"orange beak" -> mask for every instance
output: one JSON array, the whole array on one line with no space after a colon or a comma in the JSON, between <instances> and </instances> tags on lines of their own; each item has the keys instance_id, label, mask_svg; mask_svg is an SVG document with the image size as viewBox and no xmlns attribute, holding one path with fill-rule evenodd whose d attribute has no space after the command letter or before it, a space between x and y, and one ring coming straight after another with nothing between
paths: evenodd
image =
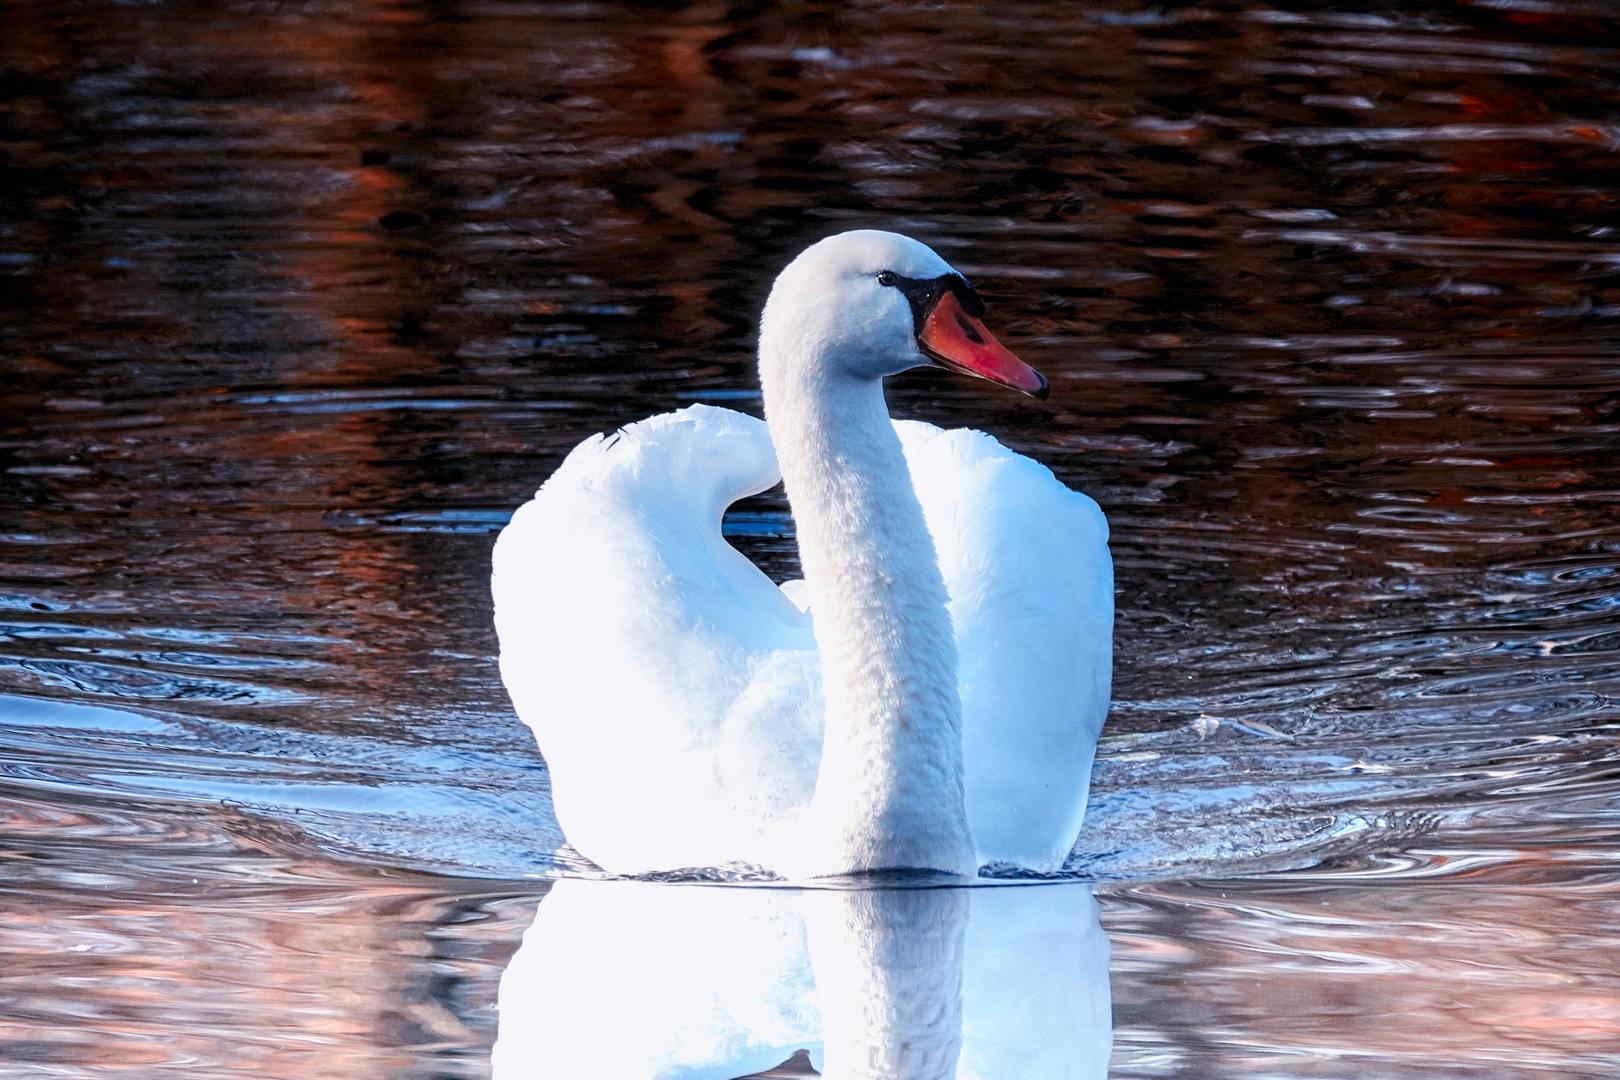
<instances>
[{"instance_id":1,"label":"orange beak","mask_svg":"<svg viewBox=\"0 0 1620 1080\"><path fill-rule=\"evenodd\" d=\"M1049 383L1044 377L1001 345L981 322L967 313L954 291L947 290L926 318L918 339L922 350L939 365L952 370L986 379L1043 400L1049 396Z\"/></svg>"}]
</instances>

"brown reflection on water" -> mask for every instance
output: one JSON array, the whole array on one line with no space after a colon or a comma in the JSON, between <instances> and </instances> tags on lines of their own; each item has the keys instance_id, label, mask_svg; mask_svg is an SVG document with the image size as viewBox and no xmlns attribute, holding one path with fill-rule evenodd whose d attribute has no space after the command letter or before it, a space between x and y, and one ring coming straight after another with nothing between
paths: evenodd
<instances>
[{"instance_id":1,"label":"brown reflection on water","mask_svg":"<svg viewBox=\"0 0 1620 1080\"><path fill-rule=\"evenodd\" d=\"M500 973L532 917L535 897L488 893L475 884L386 871L364 871L277 852L287 841L230 815L194 821L190 829L120 810L11 798L0 804L5 833L0 863L8 868L0 895L6 962L0 980L0 1076L166 1075L175 1070L205 1076L345 1077L486 1076L496 1020L490 1008Z\"/></svg>"},{"instance_id":2,"label":"brown reflection on water","mask_svg":"<svg viewBox=\"0 0 1620 1080\"><path fill-rule=\"evenodd\" d=\"M1099 897L1114 951L1116 1042L1113 1076L1237 1077L1257 1074L1381 1077L1607 1075L1620 1063L1620 1017L1613 1006L1620 989L1620 903L1612 880L1565 881L1552 890L1515 885L1513 867L1469 884L1385 887L1244 883L1143 887Z\"/></svg>"}]
</instances>

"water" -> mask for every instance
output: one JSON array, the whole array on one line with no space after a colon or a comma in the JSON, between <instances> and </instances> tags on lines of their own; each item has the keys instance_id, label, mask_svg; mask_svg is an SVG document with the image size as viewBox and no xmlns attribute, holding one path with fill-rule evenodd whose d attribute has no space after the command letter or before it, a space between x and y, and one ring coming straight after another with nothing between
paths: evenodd
<instances>
[{"instance_id":1,"label":"water","mask_svg":"<svg viewBox=\"0 0 1620 1080\"><path fill-rule=\"evenodd\" d=\"M5 12L0 451L0 949L0 1074L488 1076L500 978L554 881L578 871L550 816L545 769L497 681L486 583L492 534L573 444L591 433L698 400L758 411L750 357L755 317L773 273L810 240L845 227L893 227L931 243L976 282L998 337L1053 380L1046 404L931 371L891 381L896 414L988 430L1099 500L1110 518L1119 585L1115 697L1072 870L1090 880L1112 950L1113 1076L1610 1076L1619 1068L1617 874L1620 857L1620 527L1616 84L1620 38L1611 6L1574 0L1475 0L1474 4L982 5L190 4L22 1ZM787 506L769 493L734 509L727 531L778 580L797 573Z\"/></svg>"}]
</instances>

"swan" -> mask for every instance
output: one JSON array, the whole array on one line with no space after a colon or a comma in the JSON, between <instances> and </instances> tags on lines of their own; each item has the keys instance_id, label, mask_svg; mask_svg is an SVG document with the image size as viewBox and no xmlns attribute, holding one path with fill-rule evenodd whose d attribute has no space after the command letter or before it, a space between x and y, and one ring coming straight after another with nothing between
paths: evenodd
<instances>
[{"instance_id":1,"label":"swan","mask_svg":"<svg viewBox=\"0 0 1620 1080\"><path fill-rule=\"evenodd\" d=\"M898 234L864 229L834 235L805 249L777 277L762 314L758 354L766 421L701 404L582 441L501 533L494 550L492 586L503 682L548 764L556 819L575 850L611 874L703 868L755 868L793 879L904 869L972 876L985 866L1058 871L1078 835L1111 678L1113 588L1105 519L1094 502L985 434L889 418L881 380L917 365L940 365L1045 398L1048 382L998 343L981 321L984 304L962 276L925 244ZM777 586L721 537L721 517L729 504L780 482L794 511L804 580Z\"/></svg>"}]
</instances>

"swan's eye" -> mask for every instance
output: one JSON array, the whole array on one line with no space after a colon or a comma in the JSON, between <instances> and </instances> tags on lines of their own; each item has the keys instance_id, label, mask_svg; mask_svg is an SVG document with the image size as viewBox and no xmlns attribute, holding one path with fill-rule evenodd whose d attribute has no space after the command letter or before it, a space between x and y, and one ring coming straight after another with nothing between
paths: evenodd
<instances>
[{"instance_id":1,"label":"swan's eye","mask_svg":"<svg viewBox=\"0 0 1620 1080\"><path fill-rule=\"evenodd\" d=\"M879 284L886 287L896 285L898 281L898 277L893 272L887 271L883 271L878 274L876 279Z\"/></svg>"}]
</instances>

